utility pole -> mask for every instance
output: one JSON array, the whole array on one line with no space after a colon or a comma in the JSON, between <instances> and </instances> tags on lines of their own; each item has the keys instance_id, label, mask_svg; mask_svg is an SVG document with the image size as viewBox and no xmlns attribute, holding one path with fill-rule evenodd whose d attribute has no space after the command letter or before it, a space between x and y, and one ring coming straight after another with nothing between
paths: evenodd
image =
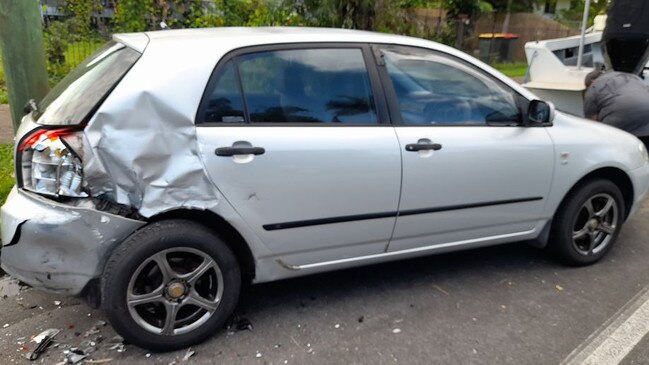
<instances>
[{"instance_id":1,"label":"utility pole","mask_svg":"<svg viewBox=\"0 0 649 365\"><path fill-rule=\"evenodd\" d=\"M581 34L578 51L577 67L578 71L582 69L583 57L584 48L585 44L585 35L588 22L591 0L585 0L585 4L581 26Z\"/></svg>"},{"instance_id":2,"label":"utility pole","mask_svg":"<svg viewBox=\"0 0 649 365\"><path fill-rule=\"evenodd\" d=\"M503 23L501 33L503 34L508 33L508 29L510 20L510 14L511 10L512 0L508 0L506 11L506 15Z\"/></svg>"},{"instance_id":3,"label":"utility pole","mask_svg":"<svg viewBox=\"0 0 649 365\"><path fill-rule=\"evenodd\" d=\"M41 100L49 90L40 11L40 3L36 0L0 0L0 47L7 85L14 129L16 131L23 115L23 108L30 99Z\"/></svg>"}]
</instances>

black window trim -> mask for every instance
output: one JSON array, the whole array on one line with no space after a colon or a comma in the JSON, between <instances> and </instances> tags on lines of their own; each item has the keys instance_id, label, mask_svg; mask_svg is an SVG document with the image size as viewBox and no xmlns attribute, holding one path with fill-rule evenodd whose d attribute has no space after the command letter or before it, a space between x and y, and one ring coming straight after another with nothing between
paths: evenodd
<instances>
[{"instance_id":1,"label":"black window trim","mask_svg":"<svg viewBox=\"0 0 649 365\"><path fill-rule=\"evenodd\" d=\"M220 59L212 72L204 90L195 117L195 127L322 127L380 127L393 126L390 116L387 99L379 72L375 66L375 62L370 45L364 42L307 42L303 43L283 43L266 45L250 46L235 49L227 53ZM303 49L360 49L367 71L376 111L377 124L345 124L323 123L276 123L250 122L248 110L239 75L238 60L240 56L253 53ZM219 72L227 65L228 61L232 61L238 81L238 87L243 99L244 117L246 122L240 123L206 122L204 116L210 96L210 91L214 88Z\"/></svg>"},{"instance_id":2,"label":"black window trim","mask_svg":"<svg viewBox=\"0 0 649 365\"><path fill-rule=\"evenodd\" d=\"M514 128L527 127L527 111L529 106L530 100L511 87L481 68L463 59L440 50L412 45L380 43L373 43L369 45L372 49L372 55L374 59L374 64L378 70L388 108L391 121L395 127L434 127L438 128L443 127L505 127ZM492 125L484 123L476 124L457 124L435 125L425 125L405 124L403 121L396 92L393 86L384 61L380 58L382 57L381 50L400 49L416 49L435 54L439 56L462 64L481 74L491 80L495 82L501 87L508 91L515 97L515 101L521 113L521 121L516 125ZM552 123L544 126L545 127L552 126Z\"/></svg>"}]
</instances>

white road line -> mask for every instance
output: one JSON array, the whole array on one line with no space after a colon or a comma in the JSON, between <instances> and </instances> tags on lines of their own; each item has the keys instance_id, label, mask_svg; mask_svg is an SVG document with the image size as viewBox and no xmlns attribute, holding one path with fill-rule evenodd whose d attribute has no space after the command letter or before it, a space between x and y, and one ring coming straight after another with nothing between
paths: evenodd
<instances>
[{"instance_id":1,"label":"white road line","mask_svg":"<svg viewBox=\"0 0 649 365\"><path fill-rule=\"evenodd\" d=\"M613 317L606 322L590 336L565 359L560 365L614 365L619 364L649 331L649 287L645 287L616 313Z\"/></svg>"}]
</instances>

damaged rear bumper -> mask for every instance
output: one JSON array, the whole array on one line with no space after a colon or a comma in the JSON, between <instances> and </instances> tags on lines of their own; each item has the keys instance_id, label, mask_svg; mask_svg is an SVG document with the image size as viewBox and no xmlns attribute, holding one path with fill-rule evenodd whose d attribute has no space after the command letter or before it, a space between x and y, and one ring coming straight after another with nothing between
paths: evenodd
<instances>
[{"instance_id":1,"label":"damaged rear bumper","mask_svg":"<svg viewBox=\"0 0 649 365\"><path fill-rule=\"evenodd\" d=\"M2 250L0 260L1 267L10 275L34 287L53 292L74 295L80 294L89 281L100 276L103 269L103 265L113 248L145 222L138 221L89 208L73 207L48 200L37 195L14 188L1 210L2 232Z\"/></svg>"}]
</instances>

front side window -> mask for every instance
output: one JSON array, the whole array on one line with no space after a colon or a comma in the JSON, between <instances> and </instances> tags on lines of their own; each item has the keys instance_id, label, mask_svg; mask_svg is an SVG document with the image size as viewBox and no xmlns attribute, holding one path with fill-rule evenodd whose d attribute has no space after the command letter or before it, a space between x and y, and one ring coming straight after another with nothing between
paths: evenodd
<instances>
[{"instance_id":1,"label":"front side window","mask_svg":"<svg viewBox=\"0 0 649 365\"><path fill-rule=\"evenodd\" d=\"M209 99L204 121L213 122L243 122L244 114L242 110L244 104L247 109L248 123L285 123L320 124L325 123L354 125L377 124L377 117L372 90L362 51L356 48L319 48L313 49L281 50L250 53L235 57L217 74L211 90L208 90ZM243 100L239 99L239 84L242 88ZM236 79L237 73L240 79Z\"/></svg>"},{"instance_id":2,"label":"front side window","mask_svg":"<svg viewBox=\"0 0 649 365\"><path fill-rule=\"evenodd\" d=\"M515 125L521 122L521 115L514 94L487 76L460 62L433 52L417 49L382 49L383 58L397 98L403 124L408 125Z\"/></svg>"}]
</instances>

